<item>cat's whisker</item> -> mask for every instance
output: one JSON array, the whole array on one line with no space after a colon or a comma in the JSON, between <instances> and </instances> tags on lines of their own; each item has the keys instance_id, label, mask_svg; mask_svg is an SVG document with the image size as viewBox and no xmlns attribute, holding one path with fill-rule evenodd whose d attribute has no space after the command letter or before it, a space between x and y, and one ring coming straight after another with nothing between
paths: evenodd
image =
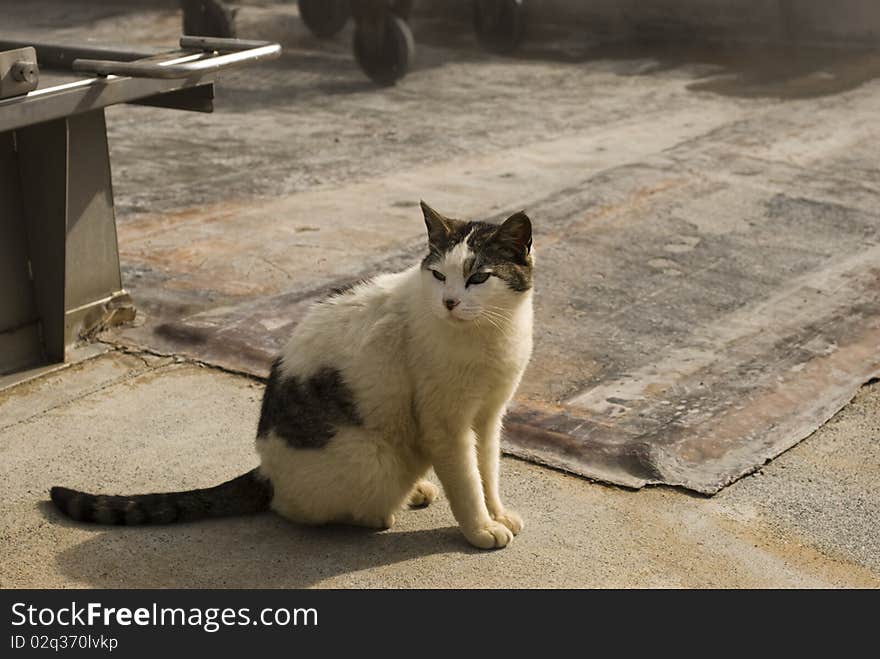
<instances>
[{"instance_id":1,"label":"cat's whisker","mask_svg":"<svg viewBox=\"0 0 880 659\"><path fill-rule=\"evenodd\" d=\"M503 321L510 322L512 319L510 315L505 314L490 310L484 309L483 313Z\"/></svg>"},{"instance_id":2,"label":"cat's whisker","mask_svg":"<svg viewBox=\"0 0 880 659\"><path fill-rule=\"evenodd\" d=\"M512 335L509 328L502 325L500 323L498 320L494 319L489 314L484 314L480 317L484 319L497 330L506 338L510 338Z\"/></svg>"},{"instance_id":3,"label":"cat's whisker","mask_svg":"<svg viewBox=\"0 0 880 659\"><path fill-rule=\"evenodd\" d=\"M496 316L501 317L509 321L513 320L513 314L507 310L500 308L485 307L484 310L489 313L495 314Z\"/></svg>"},{"instance_id":4,"label":"cat's whisker","mask_svg":"<svg viewBox=\"0 0 880 659\"><path fill-rule=\"evenodd\" d=\"M484 304L483 307L485 309L503 313L506 315L510 315L510 309L501 306L489 304Z\"/></svg>"},{"instance_id":5,"label":"cat's whisker","mask_svg":"<svg viewBox=\"0 0 880 659\"><path fill-rule=\"evenodd\" d=\"M493 323L494 326L505 332L511 328L510 318L505 316L500 315L493 312L488 312L484 311L482 316Z\"/></svg>"}]
</instances>

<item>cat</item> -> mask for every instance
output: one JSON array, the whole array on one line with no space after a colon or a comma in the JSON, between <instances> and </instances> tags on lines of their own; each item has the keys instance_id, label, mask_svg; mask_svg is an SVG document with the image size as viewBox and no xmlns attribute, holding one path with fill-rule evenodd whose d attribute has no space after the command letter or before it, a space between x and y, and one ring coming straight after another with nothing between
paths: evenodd
<instances>
[{"instance_id":1,"label":"cat","mask_svg":"<svg viewBox=\"0 0 880 659\"><path fill-rule=\"evenodd\" d=\"M167 523L272 510L289 519L306 524L345 523L381 529L390 528L402 506L425 507L438 496L438 488L424 476L433 466L464 536L474 547L504 548L524 526L519 515L504 506L499 494L499 439L506 407L518 386L532 351L532 279L534 260L531 221L524 212L515 213L501 224L451 219L420 202L427 231L427 255L410 269L365 280L314 304L295 329L285 349L272 366L263 397L256 442L261 466L220 486L187 492L125 496L93 495L53 486L50 497L61 512L78 521L127 525Z\"/></svg>"}]
</instances>

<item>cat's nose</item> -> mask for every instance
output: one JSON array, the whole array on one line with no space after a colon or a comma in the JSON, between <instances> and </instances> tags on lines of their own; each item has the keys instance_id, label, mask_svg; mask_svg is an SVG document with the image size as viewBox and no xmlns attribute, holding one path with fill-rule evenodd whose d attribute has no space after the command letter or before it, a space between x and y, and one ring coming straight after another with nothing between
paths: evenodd
<instances>
[{"instance_id":1,"label":"cat's nose","mask_svg":"<svg viewBox=\"0 0 880 659\"><path fill-rule=\"evenodd\" d=\"M459 304L461 300L450 298L444 298L444 304L448 310L451 310Z\"/></svg>"}]
</instances>

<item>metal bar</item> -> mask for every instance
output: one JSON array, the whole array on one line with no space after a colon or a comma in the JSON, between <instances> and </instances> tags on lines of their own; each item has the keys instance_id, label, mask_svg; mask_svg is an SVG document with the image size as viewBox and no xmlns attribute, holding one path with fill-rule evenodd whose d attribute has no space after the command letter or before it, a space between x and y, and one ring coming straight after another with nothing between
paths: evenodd
<instances>
[{"instance_id":1,"label":"metal bar","mask_svg":"<svg viewBox=\"0 0 880 659\"><path fill-rule=\"evenodd\" d=\"M281 52L281 46L272 42L262 46L215 56L209 56L199 60L183 64L168 62L122 62L106 60L77 59L73 63L73 71L93 73L102 76L114 75L146 78L169 79L178 79L218 72L223 70L256 62L262 60L278 58Z\"/></svg>"},{"instance_id":2,"label":"metal bar","mask_svg":"<svg viewBox=\"0 0 880 659\"><path fill-rule=\"evenodd\" d=\"M134 104L209 113L213 111L214 87L213 82L196 86L131 101Z\"/></svg>"},{"instance_id":3,"label":"metal bar","mask_svg":"<svg viewBox=\"0 0 880 659\"><path fill-rule=\"evenodd\" d=\"M70 70L74 60L79 58L121 61L133 61L153 57L161 53L163 51L144 52L130 51L104 47L90 46L79 46L42 43L19 39L14 40L0 39L0 50L11 50L31 46L36 49L38 63L43 68L63 69Z\"/></svg>"},{"instance_id":4,"label":"metal bar","mask_svg":"<svg viewBox=\"0 0 880 659\"><path fill-rule=\"evenodd\" d=\"M104 78L90 78L31 92L24 96L0 100L0 132L68 116L119 103L130 103L145 98L192 87L194 82L177 79L165 80L108 76ZM209 74L195 83L201 85L213 82Z\"/></svg>"},{"instance_id":5,"label":"metal bar","mask_svg":"<svg viewBox=\"0 0 880 659\"><path fill-rule=\"evenodd\" d=\"M270 42L259 40L248 40L232 38L225 38L185 35L180 38L179 44L182 49L195 49L205 51L234 52L256 48L272 44Z\"/></svg>"}]
</instances>

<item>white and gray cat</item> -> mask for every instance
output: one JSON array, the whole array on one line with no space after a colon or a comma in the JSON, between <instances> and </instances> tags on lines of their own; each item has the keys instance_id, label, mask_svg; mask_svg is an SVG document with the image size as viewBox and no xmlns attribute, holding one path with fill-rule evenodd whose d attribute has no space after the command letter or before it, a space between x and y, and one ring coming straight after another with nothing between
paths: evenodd
<instances>
[{"instance_id":1,"label":"white and gray cat","mask_svg":"<svg viewBox=\"0 0 880 659\"><path fill-rule=\"evenodd\" d=\"M217 487L186 492L124 496L93 495L55 486L50 496L59 509L74 520L107 524L156 524L273 510L291 520L309 524L346 523L388 529L402 505L426 506L437 497L437 488L423 477L431 466L442 484L464 536L479 548L505 547L523 527L521 517L503 505L499 493L499 436L506 407L516 389L532 352L532 273L534 259L530 219L520 211L500 225L447 219L422 202L428 233L428 255L418 264L395 274L384 274L355 285L315 304L296 328L286 348L273 365L263 400L256 441L261 466Z\"/></svg>"}]
</instances>

